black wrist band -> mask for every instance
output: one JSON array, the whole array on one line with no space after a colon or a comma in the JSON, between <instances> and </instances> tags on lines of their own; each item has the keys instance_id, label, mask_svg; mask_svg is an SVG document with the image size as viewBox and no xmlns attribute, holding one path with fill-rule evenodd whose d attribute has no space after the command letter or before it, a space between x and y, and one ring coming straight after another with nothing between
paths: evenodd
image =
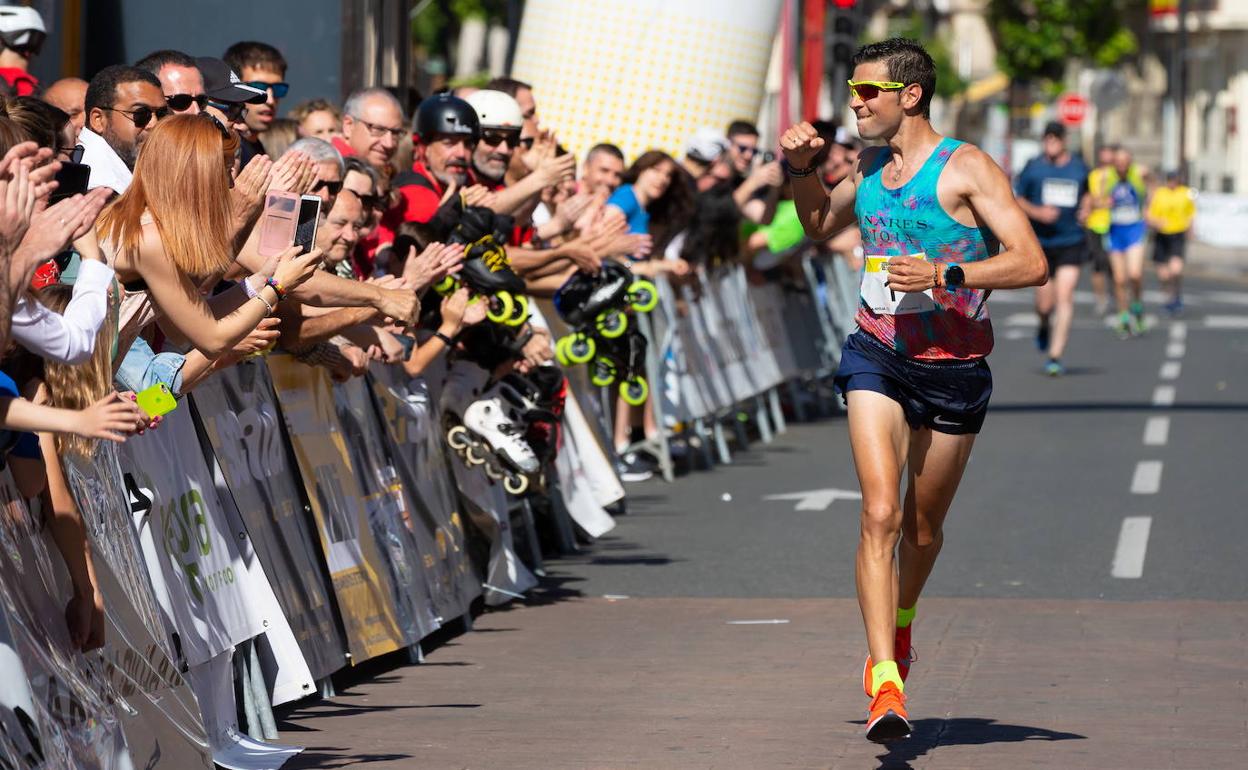
<instances>
[{"instance_id":1,"label":"black wrist band","mask_svg":"<svg viewBox=\"0 0 1248 770\"><path fill-rule=\"evenodd\" d=\"M449 348L453 348L455 345L455 340L452 338L439 331L435 331L434 337L444 342L445 345Z\"/></svg>"},{"instance_id":2,"label":"black wrist band","mask_svg":"<svg viewBox=\"0 0 1248 770\"><path fill-rule=\"evenodd\" d=\"M790 165L787 159L782 159L782 165L787 175L791 178L799 178L808 177L816 174L818 170L818 166L812 166L805 168L796 168Z\"/></svg>"}]
</instances>

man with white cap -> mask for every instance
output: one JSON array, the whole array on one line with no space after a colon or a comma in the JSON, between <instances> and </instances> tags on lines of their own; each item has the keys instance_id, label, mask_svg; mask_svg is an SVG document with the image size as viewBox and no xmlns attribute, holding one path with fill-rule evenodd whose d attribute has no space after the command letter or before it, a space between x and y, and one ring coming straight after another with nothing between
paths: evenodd
<instances>
[{"instance_id":1,"label":"man with white cap","mask_svg":"<svg viewBox=\"0 0 1248 770\"><path fill-rule=\"evenodd\" d=\"M711 188L719 181L725 180L731 177L731 167L721 161L725 160L725 153L728 148L729 142L722 132L710 127L702 127L696 131L686 144L685 155L681 162L682 167L687 171L694 182L697 193ZM723 173L713 173L718 170Z\"/></svg>"},{"instance_id":2,"label":"man with white cap","mask_svg":"<svg viewBox=\"0 0 1248 770\"><path fill-rule=\"evenodd\" d=\"M477 90L465 99L476 111L480 125L480 135L472 156L473 173L476 181L495 191L505 186L505 176L519 143L523 119L521 108L515 99L501 91L489 90Z\"/></svg>"}]
</instances>

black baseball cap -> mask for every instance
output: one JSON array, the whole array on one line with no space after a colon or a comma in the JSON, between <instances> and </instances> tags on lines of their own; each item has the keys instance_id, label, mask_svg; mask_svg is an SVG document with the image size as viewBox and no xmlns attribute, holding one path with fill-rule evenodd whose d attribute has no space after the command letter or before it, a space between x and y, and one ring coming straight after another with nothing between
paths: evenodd
<instances>
[{"instance_id":1,"label":"black baseball cap","mask_svg":"<svg viewBox=\"0 0 1248 770\"><path fill-rule=\"evenodd\" d=\"M223 60L211 57L196 57L196 65L203 76L205 91L210 100L225 103L247 103L256 104L265 102L267 98L266 92L243 83Z\"/></svg>"},{"instance_id":2,"label":"black baseball cap","mask_svg":"<svg viewBox=\"0 0 1248 770\"><path fill-rule=\"evenodd\" d=\"M1045 127L1042 136L1053 136L1059 139L1065 139L1067 132L1065 125L1056 121L1049 121Z\"/></svg>"}]
</instances>

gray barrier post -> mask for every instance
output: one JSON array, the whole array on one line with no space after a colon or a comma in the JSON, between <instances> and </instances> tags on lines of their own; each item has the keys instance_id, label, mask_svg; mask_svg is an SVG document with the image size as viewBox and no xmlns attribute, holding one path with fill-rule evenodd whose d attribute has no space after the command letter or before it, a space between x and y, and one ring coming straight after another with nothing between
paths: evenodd
<instances>
[{"instance_id":1,"label":"gray barrier post","mask_svg":"<svg viewBox=\"0 0 1248 770\"><path fill-rule=\"evenodd\" d=\"M255 703L255 711L259 721L259 726L263 740L276 740L279 736L276 727L270 699L260 662L256 641L253 639L245 643L247 658L247 665L252 693Z\"/></svg>"},{"instance_id":2,"label":"gray barrier post","mask_svg":"<svg viewBox=\"0 0 1248 770\"><path fill-rule=\"evenodd\" d=\"M760 437L764 444L770 444L774 439L774 437L766 404L763 395L761 394L754 397L755 411L755 418L759 427Z\"/></svg>"}]
</instances>

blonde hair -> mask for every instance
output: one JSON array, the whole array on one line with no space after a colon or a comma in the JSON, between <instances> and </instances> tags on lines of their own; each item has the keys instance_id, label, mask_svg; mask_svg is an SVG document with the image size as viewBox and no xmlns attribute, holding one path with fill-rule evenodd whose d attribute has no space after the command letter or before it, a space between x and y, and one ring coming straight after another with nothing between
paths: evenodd
<instances>
[{"instance_id":1,"label":"blonde hair","mask_svg":"<svg viewBox=\"0 0 1248 770\"><path fill-rule=\"evenodd\" d=\"M48 392L49 406L81 411L113 391L112 348L117 331L115 313L109 311L96 337L93 355L87 362L76 365L59 364L47 359L43 362L44 380ZM58 454L71 453L88 459L93 457L99 441L70 434L56 433L55 438ZM58 283L50 285L34 293L36 298L49 309L62 314L72 298L73 286ZM110 291L110 310L115 298Z\"/></svg>"},{"instance_id":2,"label":"blonde hair","mask_svg":"<svg viewBox=\"0 0 1248 770\"><path fill-rule=\"evenodd\" d=\"M273 120L268 129L264 132L263 141L265 152L270 158L277 159L299 138L298 131L298 122L289 118L278 118Z\"/></svg>"},{"instance_id":3,"label":"blonde hair","mask_svg":"<svg viewBox=\"0 0 1248 770\"><path fill-rule=\"evenodd\" d=\"M135 166L133 179L128 189L109 205L100 216L97 226L101 239L110 241L121 251L135 256L142 238L142 214L150 211L168 258L184 273L195 279L203 279L223 271L235 260L230 247L231 211L229 196L230 171L239 142L237 136L209 115L175 115L160 120L143 143Z\"/></svg>"}]
</instances>

